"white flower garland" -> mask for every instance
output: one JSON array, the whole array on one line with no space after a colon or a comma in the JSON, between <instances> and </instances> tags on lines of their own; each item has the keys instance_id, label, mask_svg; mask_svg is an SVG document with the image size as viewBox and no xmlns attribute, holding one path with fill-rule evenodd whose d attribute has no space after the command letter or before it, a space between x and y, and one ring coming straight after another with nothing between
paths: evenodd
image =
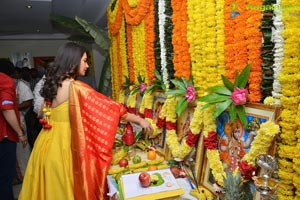
<instances>
[{"instance_id":1,"label":"white flower garland","mask_svg":"<svg viewBox=\"0 0 300 200\"><path fill-rule=\"evenodd\" d=\"M274 60L273 69L274 73L273 78L274 76L272 95L274 99L274 103L275 105L279 105L281 104L280 97L282 96L282 92L281 84L278 78L278 76L280 73L282 69L282 64L284 53L284 48L283 50L284 43L284 39L282 36L282 32L284 29L284 25L282 21L282 10L280 9L275 9L274 12L275 16L273 18L273 22L276 29L272 29L272 37L274 44L275 42L274 53ZM280 0L277 0L276 4L274 4L274 7L280 6Z\"/></svg>"},{"instance_id":2,"label":"white flower garland","mask_svg":"<svg viewBox=\"0 0 300 200\"><path fill-rule=\"evenodd\" d=\"M160 50L161 56L161 64L162 68L161 70L163 78L163 81L167 88L169 88L168 72L166 67L167 65L166 57L165 38L165 29L164 31L166 15L165 14L165 0L159 0L158 5L158 15L159 20L158 24L159 30L160 46L161 52Z\"/></svg>"}]
</instances>

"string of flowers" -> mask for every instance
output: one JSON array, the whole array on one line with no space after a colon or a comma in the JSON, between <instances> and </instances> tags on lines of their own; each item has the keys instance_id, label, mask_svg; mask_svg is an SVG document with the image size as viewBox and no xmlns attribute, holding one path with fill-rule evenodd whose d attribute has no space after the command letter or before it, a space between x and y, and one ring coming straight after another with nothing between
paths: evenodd
<instances>
[{"instance_id":1,"label":"string of flowers","mask_svg":"<svg viewBox=\"0 0 300 200\"><path fill-rule=\"evenodd\" d=\"M126 20L126 24L127 23L134 26L134 25L139 25L146 16L149 10L150 5L150 1L146 0L138 0L140 1L132 0L121 0L123 8L124 8L124 12Z\"/></svg>"},{"instance_id":2,"label":"string of flowers","mask_svg":"<svg viewBox=\"0 0 300 200\"><path fill-rule=\"evenodd\" d=\"M299 58L296 56L300 54L299 48L295 48L300 45L298 40L299 36L298 25L297 21L300 19L299 15L291 15L290 10L282 9L282 19L285 28L282 34L284 41L284 58L282 64L282 69L279 75L279 80L282 87L282 95L281 99L282 107L281 119L280 123L281 129L280 142L278 145L279 150L278 153L279 156L278 163L288 163L287 166L293 165L293 168L284 168L281 164L279 167L278 173L280 180L277 192L277 196L279 200L286 199L299 198L299 183L297 177L299 177L299 173L294 169L298 169L294 159L296 154L297 146L299 146L299 139L297 136L297 132L299 132L299 128L297 120L299 115L298 109L300 96L299 87L300 80L299 73ZM290 2L286 0L282 0L280 5L289 5ZM293 2L293 6L299 6L299 2Z\"/></svg>"},{"instance_id":3,"label":"string of flowers","mask_svg":"<svg viewBox=\"0 0 300 200\"><path fill-rule=\"evenodd\" d=\"M172 18L173 28L174 26L173 31L172 41L174 53L173 60L174 68L175 72L174 76L177 77L183 77L187 80L190 76L190 56L188 51L189 47L189 45L187 41L187 23L188 19L187 12L187 0L182 0L184 1L171 1L171 4L173 12Z\"/></svg>"},{"instance_id":4,"label":"string of flowers","mask_svg":"<svg viewBox=\"0 0 300 200\"><path fill-rule=\"evenodd\" d=\"M280 98L282 96L281 89L281 84L278 78L279 75L282 69L282 62L284 55L284 51L283 47L284 43L284 40L282 36L282 33L284 29L284 25L282 21L282 10L280 9L276 9L274 10L273 23L276 29L272 31L273 36L272 36L274 44L274 63L272 67L274 72L273 79L274 77L272 95L274 99L274 104L276 105L281 105ZM280 6L280 0L277 0L276 4L272 6L276 7Z\"/></svg>"},{"instance_id":5,"label":"string of flowers","mask_svg":"<svg viewBox=\"0 0 300 200\"><path fill-rule=\"evenodd\" d=\"M121 22L123 8L122 7L122 3L121 5L120 0L114 0L113 2L112 0L108 7L107 12L108 29L111 35L114 35L118 33L121 26L122 20Z\"/></svg>"},{"instance_id":6,"label":"string of flowers","mask_svg":"<svg viewBox=\"0 0 300 200\"><path fill-rule=\"evenodd\" d=\"M205 50L206 44L206 37L201 35L205 33L205 26L201 23L204 23L205 17L204 13L205 11L205 1L189 0L187 3L187 11L189 20L187 26L187 40L189 44L189 51L191 59L192 66L191 70L191 74L193 77L194 84L197 86L201 86L197 91L200 96L204 94L207 88L206 81L206 75L204 65L205 60L203 51Z\"/></svg>"},{"instance_id":7,"label":"string of flowers","mask_svg":"<svg viewBox=\"0 0 300 200\"><path fill-rule=\"evenodd\" d=\"M120 83L123 83L125 80L126 82L125 77L129 77L129 73L127 55L127 50L126 45L127 47L126 36L125 23L125 19L126 18L122 17L122 23L119 34L120 46L120 51L121 65L118 67L121 68L122 74L122 78Z\"/></svg>"},{"instance_id":8,"label":"string of flowers","mask_svg":"<svg viewBox=\"0 0 300 200\"><path fill-rule=\"evenodd\" d=\"M129 73L128 71L129 75L130 81L134 82L135 80L135 74L136 72L134 70L133 53L132 44L132 26L126 23L126 31L127 35L126 33L127 39L127 53L129 68Z\"/></svg>"},{"instance_id":9,"label":"string of flowers","mask_svg":"<svg viewBox=\"0 0 300 200\"><path fill-rule=\"evenodd\" d=\"M145 30L144 30L146 35L145 38L145 51L146 67L148 78L149 80L153 80L155 77L154 71L155 67L155 63L154 44L155 39L154 20L155 20L154 17L155 16L154 11L154 1L150 1L149 11L144 21L145 21Z\"/></svg>"},{"instance_id":10,"label":"string of flowers","mask_svg":"<svg viewBox=\"0 0 300 200\"><path fill-rule=\"evenodd\" d=\"M164 46L166 50L166 55L165 53L166 59L166 67L168 75L168 78L169 80L174 78L174 73L173 56L174 54L172 42L173 32L173 25L172 21L173 13L171 6L171 1L167 0L164 5L165 5L164 12L165 16L164 29L164 37L165 35L164 42Z\"/></svg>"},{"instance_id":11,"label":"string of flowers","mask_svg":"<svg viewBox=\"0 0 300 200\"><path fill-rule=\"evenodd\" d=\"M110 58L111 70L113 73L111 81L112 81L112 85L114 86L112 89L112 95L113 99L117 99L115 98L118 97L118 92L120 92L116 90L118 90L117 87L119 84L118 80L119 76L118 71L118 66L117 57L118 59L117 52L117 38L113 36L111 37L110 38L111 43L110 50Z\"/></svg>"},{"instance_id":12,"label":"string of flowers","mask_svg":"<svg viewBox=\"0 0 300 200\"><path fill-rule=\"evenodd\" d=\"M169 88L169 78L167 68L167 63L165 42L165 22L166 18L165 11L165 0L162 0L158 1L158 27L159 33L160 53L161 63L161 67L160 71L162 72L163 81L167 88Z\"/></svg>"},{"instance_id":13,"label":"string of flowers","mask_svg":"<svg viewBox=\"0 0 300 200\"><path fill-rule=\"evenodd\" d=\"M221 84L221 77L219 73L218 72L218 68L217 45L220 43L217 43L217 28L216 1L214 0L207 0L206 2L205 0L204 14L203 29L202 38L206 43L204 47L205 47L203 55L203 72L206 80L206 84L204 86L204 90L207 91L207 87L209 87L213 86L217 84Z\"/></svg>"},{"instance_id":14,"label":"string of flowers","mask_svg":"<svg viewBox=\"0 0 300 200\"><path fill-rule=\"evenodd\" d=\"M175 124L174 118L166 116L166 128L167 126L166 142L171 152L172 156L179 160L183 160L185 156L187 156L195 145L200 133L202 125L202 118L203 112L200 107L195 109L193 118L189 128L186 134L187 134L185 138L180 141L177 134L176 124ZM182 112L186 109L189 103L193 102L196 98L197 94L192 81L192 76L188 82L182 76L180 80L171 80L175 87L175 89L170 90L165 93L169 98L173 98L172 104L173 106L175 101L175 112L173 107L169 106L170 112L172 112L171 116L176 115L174 116L180 117Z\"/></svg>"},{"instance_id":15,"label":"string of flowers","mask_svg":"<svg viewBox=\"0 0 300 200\"><path fill-rule=\"evenodd\" d=\"M162 67L161 66L161 56L160 58L161 52L160 42L159 27L159 14L158 9L159 11L159 5L158 7L159 0L154 0L154 31L155 35L154 46L155 64L155 69L161 72Z\"/></svg>"},{"instance_id":16,"label":"string of flowers","mask_svg":"<svg viewBox=\"0 0 300 200\"><path fill-rule=\"evenodd\" d=\"M224 74L225 72L225 68L224 49L225 48L224 45L225 36L224 27L224 4L225 4L224 0L220 0L216 1L216 45L217 63L217 67L218 65L217 71L217 75L218 73L220 78L220 74ZM216 79L220 81L222 80L220 79ZM220 83L217 84L221 84L221 81Z\"/></svg>"},{"instance_id":17,"label":"string of flowers","mask_svg":"<svg viewBox=\"0 0 300 200\"><path fill-rule=\"evenodd\" d=\"M135 73L135 75L140 75L144 77L145 77L145 83L149 83L149 81L146 68L145 69L146 64L145 57L145 33L144 29L145 29L144 25L144 21L143 20L140 24L132 26L132 41L133 61L133 65ZM135 83L137 83L137 76L135 76Z\"/></svg>"},{"instance_id":18,"label":"string of flowers","mask_svg":"<svg viewBox=\"0 0 300 200\"><path fill-rule=\"evenodd\" d=\"M261 25L261 10L249 9L244 13L240 13L247 16L246 22L245 35L247 55L248 61L251 65L251 72L249 76L249 94L248 98L250 102L260 102L262 98L261 90L262 76L262 66L261 68L262 62L261 56L262 50L261 52L262 40L262 34L258 27L261 26L261 30L265 30L264 25ZM261 5L262 0L247 0L245 5ZM264 44L268 44L269 41L264 40ZM268 61L267 59L264 60Z\"/></svg>"}]
</instances>

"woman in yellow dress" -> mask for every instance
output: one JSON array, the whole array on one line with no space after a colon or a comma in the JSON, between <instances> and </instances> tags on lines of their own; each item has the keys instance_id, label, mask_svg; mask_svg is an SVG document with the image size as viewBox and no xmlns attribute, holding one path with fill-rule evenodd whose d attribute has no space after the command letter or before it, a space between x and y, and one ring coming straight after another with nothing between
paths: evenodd
<instances>
[{"instance_id":1,"label":"woman in yellow dress","mask_svg":"<svg viewBox=\"0 0 300 200\"><path fill-rule=\"evenodd\" d=\"M88 68L87 59L87 55L88 51L82 46L71 42L60 47L56 56L52 70L49 72L41 92L47 103L46 115L46 119L43 120L44 126L37 139L29 160L24 179L20 195L18 200L85 200L108 199L107 192L106 174L109 168L112 156L112 149L119 120L123 120L139 124L147 132L152 132L151 124L145 120L133 114L127 113L124 106L97 92L85 83L75 80L76 75L83 76Z\"/></svg>"}]
</instances>

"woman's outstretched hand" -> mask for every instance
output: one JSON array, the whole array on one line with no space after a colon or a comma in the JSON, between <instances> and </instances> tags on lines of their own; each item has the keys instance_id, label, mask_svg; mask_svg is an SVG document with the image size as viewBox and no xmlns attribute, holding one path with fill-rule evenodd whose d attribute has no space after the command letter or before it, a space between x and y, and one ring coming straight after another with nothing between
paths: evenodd
<instances>
[{"instance_id":1,"label":"woman's outstretched hand","mask_svg":"<svg viewBox=\"0 0 300 200\"><path fill-rule=\"evenodd\" d=\"M151 123L144 119L141 119L140 125L144 130L145 133L151 134L153 132L153 128L151 124Z\"/></svg>"}]
</instances>

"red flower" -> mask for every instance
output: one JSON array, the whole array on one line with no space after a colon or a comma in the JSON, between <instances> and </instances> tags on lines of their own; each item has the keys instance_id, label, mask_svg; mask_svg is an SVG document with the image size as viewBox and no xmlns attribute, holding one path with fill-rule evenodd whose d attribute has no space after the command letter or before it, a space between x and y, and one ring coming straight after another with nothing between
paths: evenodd
<instances>
[{"instance_id":1,"label":"red flower","mask_svg":"<svg viewBox=\"0 0 300 200\"><path fill-rule=\"evenodd\" d=\"M207 137L204 137L204 144L207 149L212 150L216 150L218 149L218 145L217 134L215 131L210 131L212 132L209 132Z\"/></svg>"},{"instance_id":2,"label":"red flower","mask_svg":"<svg viewBox=\"0 0 300 200\"><path fill-rule=\"evenodd\" d=\"M248 164L248 162L243 160L244 161L239 162L238 165L239 163L239 168L241 172L242 177L246 180L250 180L255 174L256 168L255 166L250 166L252 165Z\"/></svg>"}]
</instances>

